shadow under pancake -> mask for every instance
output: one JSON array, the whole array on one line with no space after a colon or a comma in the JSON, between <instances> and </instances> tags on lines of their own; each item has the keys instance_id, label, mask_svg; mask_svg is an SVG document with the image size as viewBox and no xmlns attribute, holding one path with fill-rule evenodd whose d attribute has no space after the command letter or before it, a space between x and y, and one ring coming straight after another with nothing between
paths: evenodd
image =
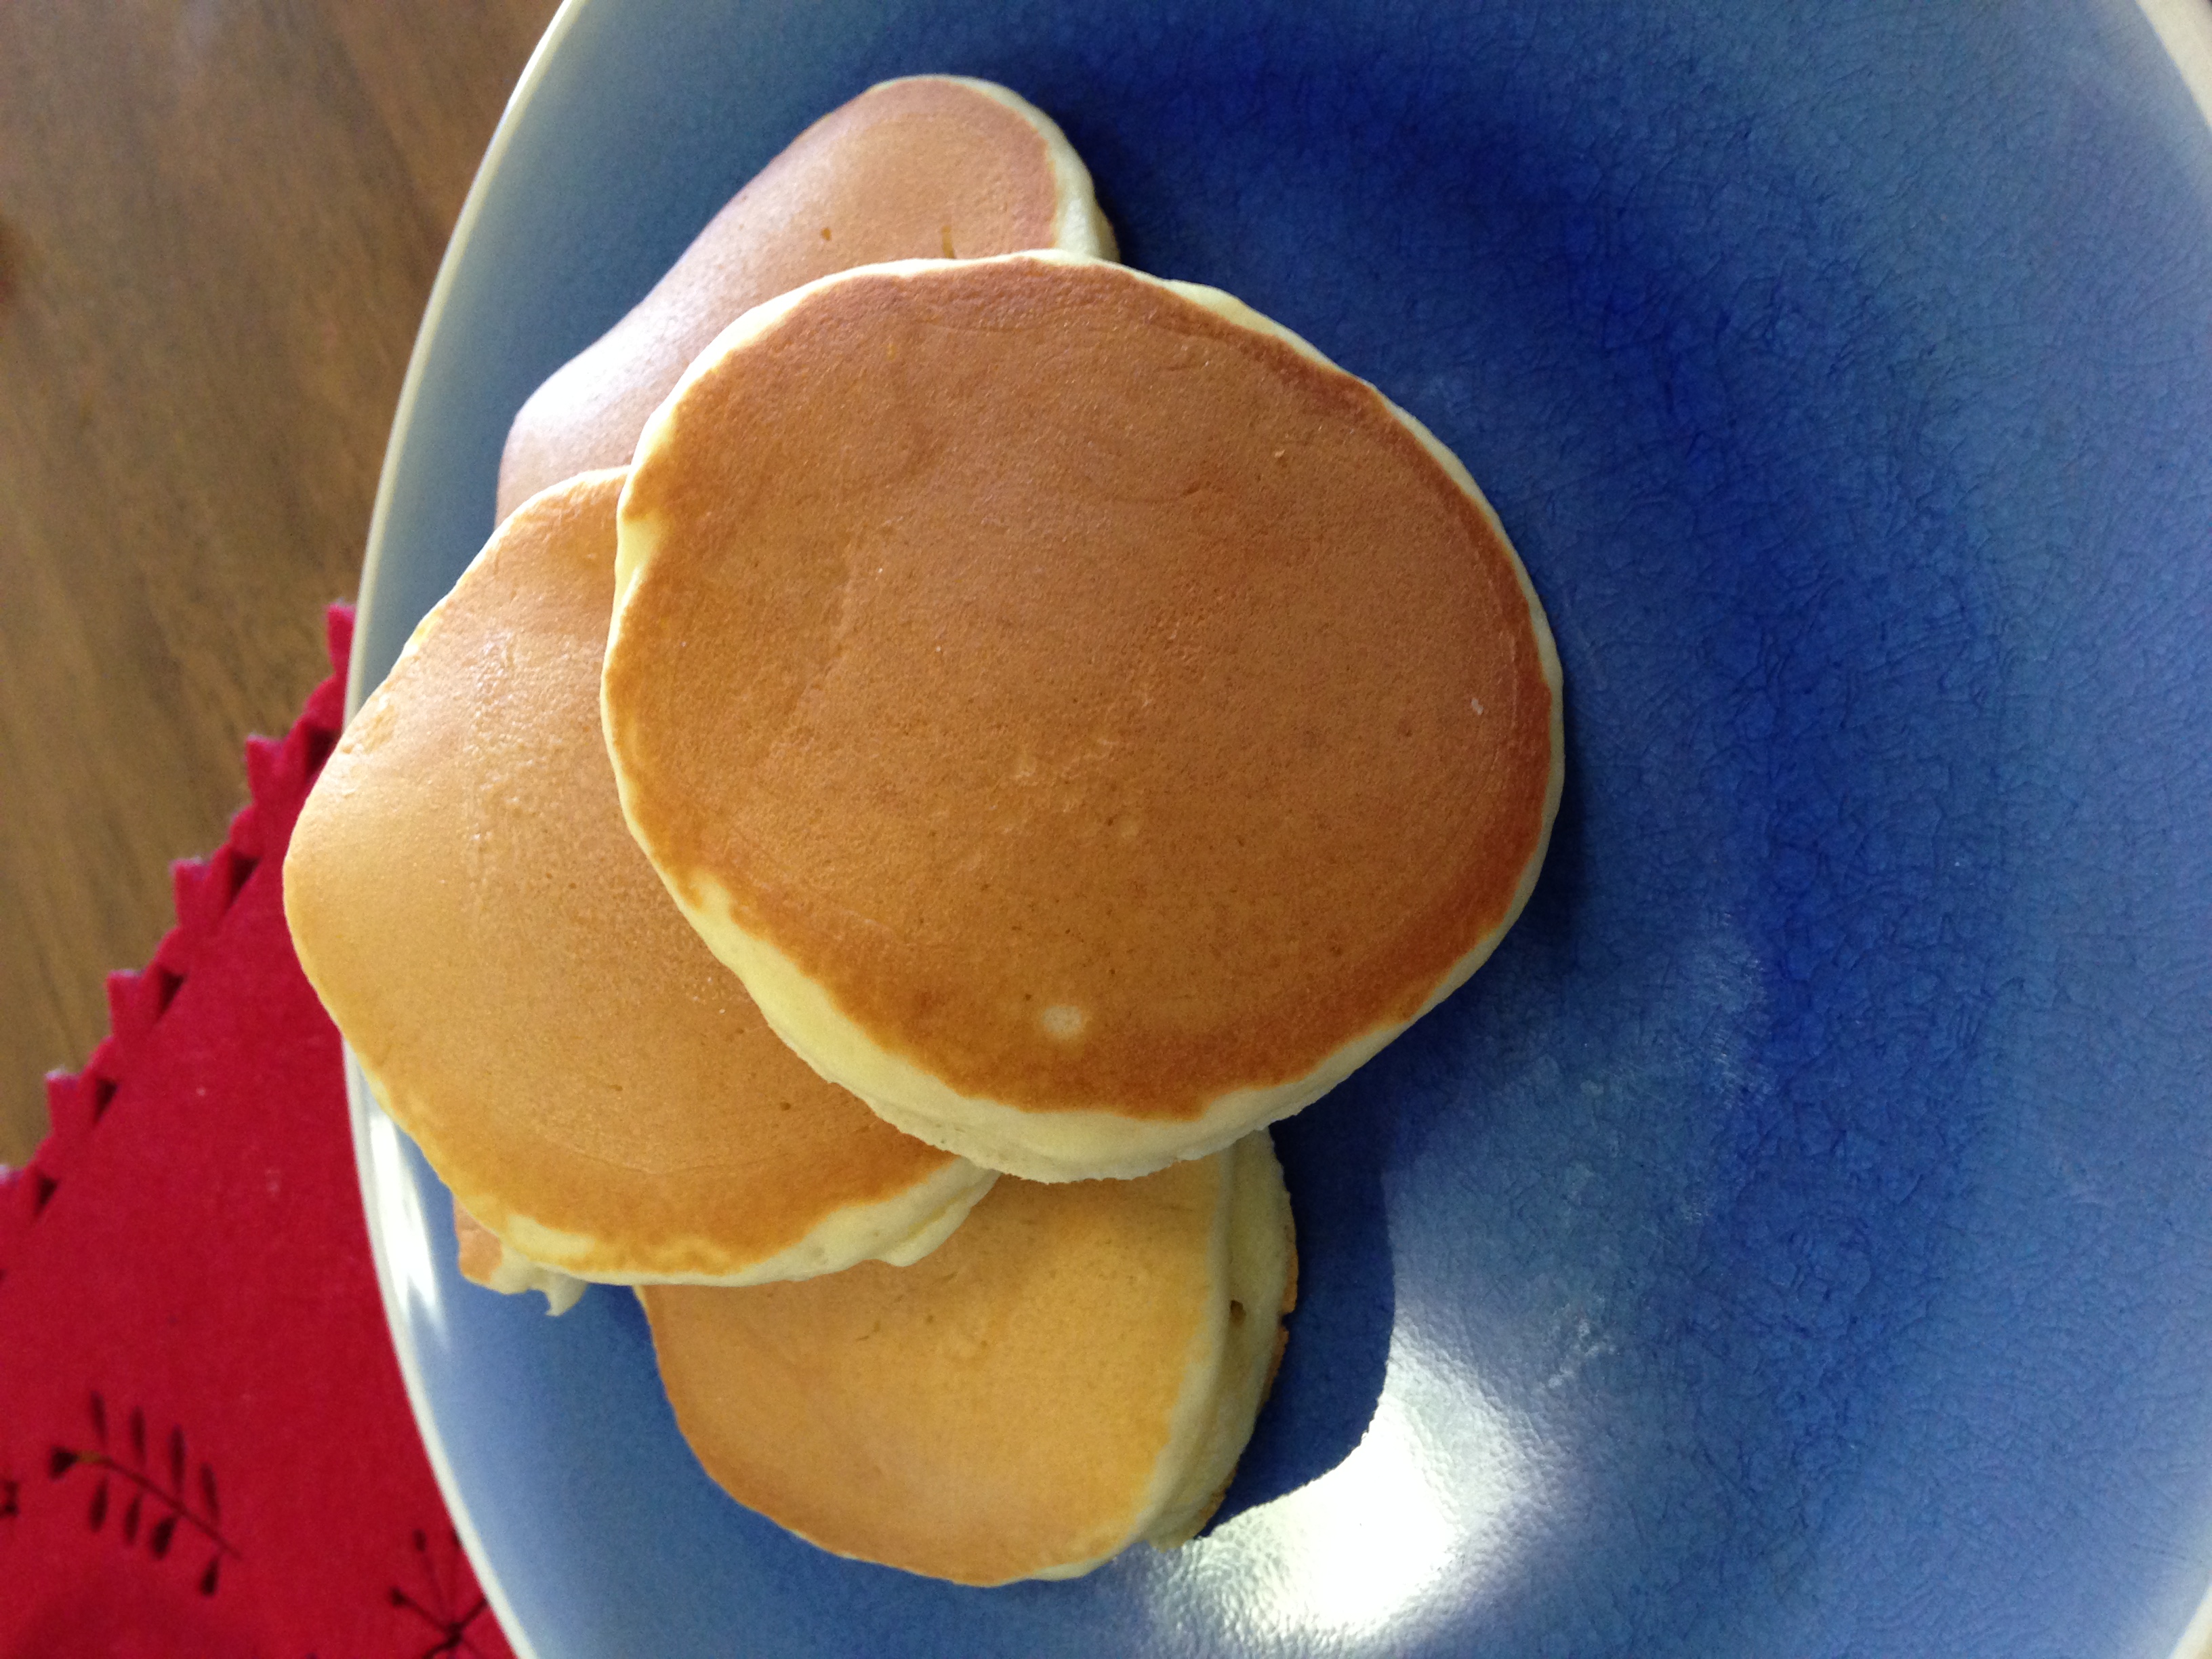
<instances>
[{"instance_id":1,"label":"shadow under pancake","mask_svg":"<svg viewBox=\"0 0 2212 1659\"><path fill-rule=\"evenodd\" d=\"M1226 1496L1206 1530L1311 1483L1345 1460L1364 1437L1382 1394L1395 1315L1393 1275L1382 1176L1392 1109L1390 1088L1369 1078L1370 1070L1357 1073L1322 1101L1273 1127L1273 1141L1291 1201L1298 1256L1297 1304L1287 1321L1289 1337L1276 1379Z\"/></svg>"},{"instance_id":2,"label":"shadow under pancake","mask_svg":"<svg viewBox=\"0 0 2212 1659\"><path fill-rule=\"evenodd\" d=\"M1389 1048L1314 1106L1273 1126L1272 1133L1291 1197L1298 1255L1298 1296L1280 1369L1224 1502L1206 1530L1297 1490L1335 1468L1357 1448L1370 1426L1382 1391L1395 1316L1395 1297L1383 1177L1386 1163L1409 1133L1419 1140L1439 1098L1466 1110L1459 1094L1408 1087L1407 1066L1419 1072L1431 1046L1449 1040L1468 1000L1483 994L1480 973ZM1526 909L1498 949L1553 963L1570 936L1584 884L1583 828L1570 721L1564 791L1543 869ZM1403 1121L1401 1103L1416 1101L1415 1121Z\"/></svg>"}]
</instances>

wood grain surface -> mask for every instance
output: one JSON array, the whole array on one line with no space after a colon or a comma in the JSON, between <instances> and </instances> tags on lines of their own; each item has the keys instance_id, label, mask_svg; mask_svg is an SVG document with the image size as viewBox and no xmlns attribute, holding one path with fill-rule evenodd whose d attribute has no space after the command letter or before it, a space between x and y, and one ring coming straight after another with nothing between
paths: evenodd
<instances>
[{"instance_id":1,"label":"wood grain surface","mask_svg":"<svg viewBox=\"0 0 2212 1659\"><path fill-rule=\"evenodd\" d=\"M355 593L378 469L415 331L446 241L504 101L555 7L550 0L12 0L0 5L0 1162L21 1162L44 1131L43 1073L80 1065L106 1030L104 974L144 963L171 921L169 861L212 849L245 797L240 746L250 732L280 732L323 673L322 607Z\"/></svg>"}]
</instances>

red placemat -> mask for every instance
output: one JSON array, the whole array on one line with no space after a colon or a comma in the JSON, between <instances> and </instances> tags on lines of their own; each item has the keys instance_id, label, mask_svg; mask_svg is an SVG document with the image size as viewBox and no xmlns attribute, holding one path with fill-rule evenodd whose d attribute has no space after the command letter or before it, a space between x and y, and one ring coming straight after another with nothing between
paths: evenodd
<instances>
[{"instance_id":1,"label":"red placemat","mask_svg":"<svg viewBox=\"0 0 2212 1659\"><path fill-rule=\"evenodd\" d=\"M337 1036L297 967L282 913L280 868L294 820L339 730L353 613L334 606L328 628L335 674L315 691L286 739L247 744L252 799L213 856L174 866L178 922L143 971L111 976L112 1032L80 1074L49 1079L52 1130L27 1168L0 1173L0 1659L423 1659L440 1655L513 1659L457 1543L412 1419L387 1334L355 1171Z\"/></svg>"}]
</instances>

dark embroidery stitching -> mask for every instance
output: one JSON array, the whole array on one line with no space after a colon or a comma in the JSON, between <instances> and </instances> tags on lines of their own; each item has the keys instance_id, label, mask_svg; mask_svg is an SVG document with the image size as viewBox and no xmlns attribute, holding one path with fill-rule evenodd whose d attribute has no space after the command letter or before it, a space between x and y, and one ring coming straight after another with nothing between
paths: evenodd
<instances>
[{"instance_id":1,"label":"dark embroidery stitching","mask_svg":"<svg viewBox=\"0 0 2212 1659\"><path fill-rule=\"evenodd\" d=\"M11 1540L21 1516L23 1479L18 1472L15 1445L11 1436L0 1431L0 1542Z\"/></svg>"},{"instance_id":2,"label":"dark embroidery stitching","mask_svg":"<svg viewBox=\"0 0 2212 1659\"><path fill-rule=\"evenodd\" d=\"M238 1559L239 1552L221 1533L216 1485L212 1468L204 1460L197 1464L198 1508L186 1493L187 1446L181 1426L173 1426L167 1442L167 1481L149 1472L146 1421L143 1408L133 1408L128 1423L129 1464L111 1456L105 1400L96 1389L89 1395L88 1412L95 1449L87 1450L56 1444L49 1451L48 1476L58 1482L79 1468L99 1472L88 1510L88 1524L95 1533L103 1529L108 1515L112 1481L120 1481L130 1494L118 1528L125 1547L136 1545L149 1498L161 1512L146 1530L148 1553L158 1562L169 1553L179 1521L199 1531L215 1547L198 1580L198 1593L206 1597L216 1594L224 1558Z\"/></svg>"},{"instance_id":3,"label":"dark embroidery stitching","mask_svg":"<svg viewBox=\"0 0 2212 1659\"><path fill-rule=\"evenodd\" d=\"M140 1042L170 1009L201 941L215 930L262 860L267 817L281 805L289 810L274 833L288 838L290 820L338 739L354 617L351 606L334 605L326 617L333 675L313 693L285 744L249 739L246 758L253 800L234 818L224 843L204 860L183 860L173 866L178 921L144 970L109 976L111 1032L78 1073L55 1073L46 1079L53 1128L25 1169L0 1168L0 1279L4 1279L14 1250L56 1194L69 1157L86 1131L103 1120ZM130 1464L111 1456L105 1397L94 1390L87 1401L94 1448L51 1446L47 1476L58 1483L79 1468L98 1472L86 1518L94 1532L105 1529L113 1481L131 1492L118 1529L126 1546L135 1547L149 1498L159 1514L145 1532L149 1554L160 1561L170 1552L179 1522L199 1532L214 1548L196 1586L204 1596L216 1593L223 1560L243 1559L222 1531L214 1468L203 1459L192 1471L198 1505L186 1492L189 1460L182 1426L173 1426L167 1442L167 1483L148 1471L146 1420L143 1408L134 1408L127 1425ZM424 1532L411 1535L427 1592L422 1600L394 1585L389 1599L424 1621L436 1638L420 1659L485 1659L468 1631L489 1608L480 1594L465 1610L456 1612L453 1589L439 1577ZM21 1477L0 1473L0 1522L12 1523L21 1516ZM459 1534L447 1531L453 1560L459 1561Z\"/></svg>"},{"instance_id":4,"label":"dark embroidery stitching","mask_svg":"<svg viewBox=\"0 0 2212 1659\"><path fill-rule=\"evenodd\" d=\"M441 1579L432 1559L426 1533L419 1528L412 1533L411 1544L420 1565L428 1605L396 1584L388 1592L392 1606L410 1610L437 1634L438 1640L421 1653L420 1659L452 1659L459 1655L483 1656L468 1635L468 1627L488 1611L487 1599L479 1594L465 1611L456 1613L452 1589ZM459 1535L449 1528L446 1534L453 1561L460 1560Z\"/></svg>"}]
</instances>

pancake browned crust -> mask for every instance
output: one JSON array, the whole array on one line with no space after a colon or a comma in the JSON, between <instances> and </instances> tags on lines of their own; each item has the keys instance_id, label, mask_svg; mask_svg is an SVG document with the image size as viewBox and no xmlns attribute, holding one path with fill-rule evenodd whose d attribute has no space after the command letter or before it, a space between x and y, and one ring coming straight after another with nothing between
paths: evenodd
<instances>
[{"instance_id":1,"label":"pancake browned crust","mask_svg":"<svg viewBox=\"0 0 2212 1659\"><path fill-rule=\"evenodd\" d=\"M1295 1279L1291 1217L1279 1167L1264 1132L1212 1158L1181 1164L1139 1181L1043 1184L1002 1181L947 1243L922 1263L896 1270L869 1265L807 1283L728 1291L660 1285L642 1289L663 1380L681 1428L708 1473L738 1500L832 1552L969 1584L1078 1575L1141 1538L1168 1548L1193 1535L1220 1500L1273 1372Z\"/></svg>"},{"instance_id":2,"label":"pancake browned crust","mask_svg":"<svg viewBox=\"0 0 2212 1659\"><path fill-rule=\"evenodd\" d=\"M622 507L617 611L603 688L607 733L629 824L692 921L795 1048L906 1130L994 1167L1042 1180L1135 1173L1214 1149L1313 1100L1473 972L1519 912L1536 878L1559 797L1559 670L1547 624L1519 561L1464 467L1379 393L1227 295L1059 254L971 262L915 262L837 275L755 309L704 354L644 434Z\"/></svg>"},{"instance_id":3,"label":"pancake browned crust","mask_svg":"<svg viewBox=\"0 0 2212 1659\"><path fill-rule=\"evenodd\" d=\"M598 672L612 595L613 520L621 474L586 475L537 497L504 526L418 632L331 755L295 830L284 869L286 910L301 963L392 1115L416 1139L463 1206L521 1257L585 1279L743 1282L830 1271L882 1253L910 1256L956 1225L988 1176L899 1133L793 1057L675 911L623 826L599 730Z\"/></svg>"},{"instance_id":4,"label":"pancake browned crust","mask_svg":"<svg viewBox=\"0 0 2212 1659\"><path fill-rule=\"evenodd\" d=\"M1042 246L1112 257L1115 240L1097 209L1086 169L1051 119L1004 88L968 78L928 76L882 82L813 124L726 204L645 299L599 341L550 377L516 415L502 458L497 502L501 519L538 489L589 469L627 465L643 423L696 355L744 310L811 279L856 265L909 257L975 256Z\"/></svg>"},{"instance_id":5,"label":"pancake browned crust","mask_svg":"<svg viewBox=\"0 0 2212 1659\"><path fill-rule=\"evenodd\" d=\"M558 1316L575 1304L586 1287L585 1281L528 1260L477 1219L458 1202L453 1206L459 1271L464 1279L503 1294L515 1295L536 1290L546 1297L549 1313Z\"/></svg>"}]
</instances>

